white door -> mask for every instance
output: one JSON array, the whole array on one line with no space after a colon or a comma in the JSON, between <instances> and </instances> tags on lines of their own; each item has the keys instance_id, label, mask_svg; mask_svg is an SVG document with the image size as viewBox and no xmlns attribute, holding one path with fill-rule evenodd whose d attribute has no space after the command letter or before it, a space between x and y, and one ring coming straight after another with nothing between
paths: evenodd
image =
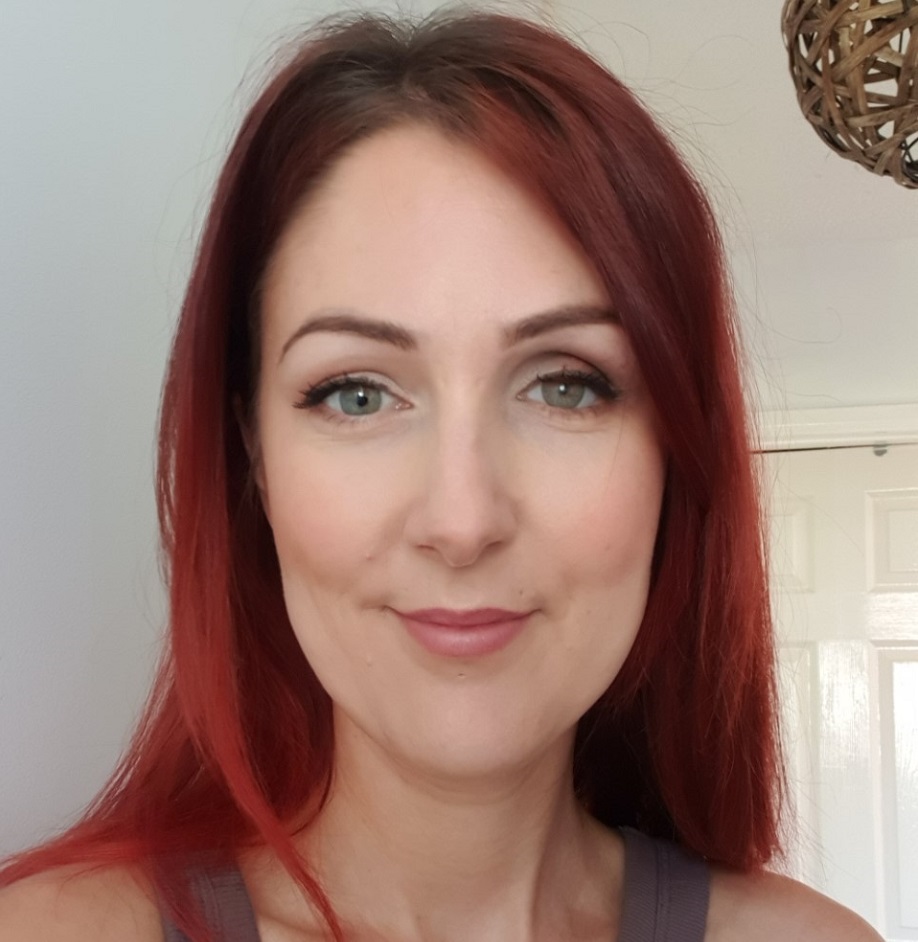
<instances>
[{"instance_id":1,"label":"white door","mask_svg":"<svg viewBox=\"0 0 918 942\"><path fill-rule=\"evenodd\" d=\"M890 940L918 940L918 445L892 445L884 453L869 447L776 453L764 458L765 492L771 492L773 602L778 626L784 721L792 796L799 824L791 858L793 874L860 913Z\"/></svg>"}]
</instances>

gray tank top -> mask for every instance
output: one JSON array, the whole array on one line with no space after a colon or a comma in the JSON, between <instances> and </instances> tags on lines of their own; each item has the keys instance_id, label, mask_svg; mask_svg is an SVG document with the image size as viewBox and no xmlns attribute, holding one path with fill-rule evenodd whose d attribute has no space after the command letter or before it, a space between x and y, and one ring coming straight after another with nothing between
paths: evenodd
<instances>
[{"instance_id":1,"label":"gray tank top","mask_svg":"<svg viewBox=\"0 0 918 942\"><path fill-rule=\"evenodd\" d=\"M691 857L671 843L650 838L632 829L621 829L625 844L625 866L623 904L618 942L702 942L705 933L710 889L709 867L701 860ZM194 893L210 925L214 927L221 942L260 942L254 912L240 872L235 867L222 870L195 870L191 876ZM188 937L177 928L165 912L161 911L165 942L189 942Z\"/></svg>"}]
</instances>

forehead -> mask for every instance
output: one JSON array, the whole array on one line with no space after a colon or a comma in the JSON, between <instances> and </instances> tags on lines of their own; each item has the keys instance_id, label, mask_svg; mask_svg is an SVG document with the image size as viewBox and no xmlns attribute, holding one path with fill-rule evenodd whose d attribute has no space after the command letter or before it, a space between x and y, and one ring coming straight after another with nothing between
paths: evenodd
<instances>
[{"instance_id":1,"label":"forehead","mask_svg":"<svg viewBox=\"0 0 918 942\"><path fill-rule=\"evenodd\" d=\"M465 324L477 315L493 319L571 302L602 303L608 299L592 266L575 241L527 190L469 145L454 142L431 128L410 126L384 131L358 144L332 167L319 190L306 201L283 233L265 278L264 308L266 341L317 307L348 306L421 329L439 319L460 317Z\"/></svg>"}]
</instances>

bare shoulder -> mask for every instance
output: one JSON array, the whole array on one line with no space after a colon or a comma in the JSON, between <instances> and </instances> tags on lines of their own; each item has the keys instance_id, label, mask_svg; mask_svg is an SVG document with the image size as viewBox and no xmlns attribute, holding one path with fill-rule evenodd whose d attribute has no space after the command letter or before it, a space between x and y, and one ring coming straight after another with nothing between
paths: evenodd
<instances>
[{"instance_id":1,"label":"bare shoulder","mask_svg":"<svg viewBox=\"0 0 918 942\"><path fill-rule=\"evenodd\" d=\"M769 872L751 875L716 869L713 874L710 909L706 942L731 942L736 939L745 942L772 942L776 939L787 942L882 942L881 936L857 914L809 887L788 877Z\"/></svg>"},{"instance_id":2,"label":"bare shoulder","mask_svg":"<svg viewBox=\"0 0 918 942\"><path fill-rule=\"evenodd\" d=\"M17 882L0 890L0 942L122 942L163 942L163 932L153 893L146 880L135 871L125 867L114 867L93 871L74 866L55 869Z\"/></svg>"}]
</instances>

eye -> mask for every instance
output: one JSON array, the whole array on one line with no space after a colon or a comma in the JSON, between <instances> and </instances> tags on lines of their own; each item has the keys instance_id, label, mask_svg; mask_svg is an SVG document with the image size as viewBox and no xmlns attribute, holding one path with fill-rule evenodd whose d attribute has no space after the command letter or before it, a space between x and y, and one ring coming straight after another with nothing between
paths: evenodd
<instances>
[{"instance_id":1,"label":"eye","mask_svg":"<svg viewBox=\"0 0 918 942\"><path fill-rule=\"evenodd\" d=\"M382 402L382 393L380 389L363 384L355 385L343 388L332 393L324 402L332 408L339 408L344 414L354 416L372 414L380 409Z\"/></svg>"},{"instance_id":2,"label":"eye","mask_svg":"<svg viewBox=\"0 0 918 942\"><path fill-rule=\"evenodd\" d=\"M388 399L394 398L381 384L365 377L340 376L319 383L304 392L301 399L296 403L296 408L307 409L325 408L341 417L356 418L373 415L381 410Z\"/></svg>"},{"instance_id":3,"label":"eye","mask_svg":"<svg viewBox=\"0 0 918 942\"><path fill-rule=\"evenodd\" d=\"M622 393L601 373L594 371L572 370L566 369L554 373L539 375L535 383L530 386L524 395L553 408L568 411L585 411L603 402L611 402L617 400Z\"/></svg>"}]
</instances>

